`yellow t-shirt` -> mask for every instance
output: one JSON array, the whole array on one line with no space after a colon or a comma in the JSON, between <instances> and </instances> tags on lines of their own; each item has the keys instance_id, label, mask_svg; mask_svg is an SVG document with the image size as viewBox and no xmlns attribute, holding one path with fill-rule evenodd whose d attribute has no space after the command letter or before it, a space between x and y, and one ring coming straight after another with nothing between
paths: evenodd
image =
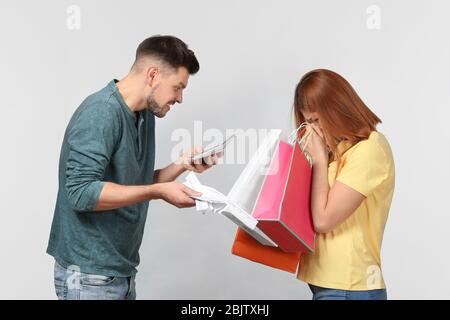
<instances>
[{"instance_id":1,"label":"yellow t-shirt","mask_svg":"<svg viewBox=\"0 0 450 320\"><path fill-rule=\"evenodd\" d=\"M342 141L338 146L338 151L343 153L340 166L336 179L367 197L353 214L337 227L329 233L316 235L316 250L314 254L302 254L297 278L307 283L321 287L345 290L369 290L386 288L382 274L380 254L384 230L393 196L395 181L395 170L392 152L389 144L384 135L374 130L367 140L361 141L350 148L347 141ZM328 177L330 188L333 184L336 172L337 160L330 163L328 170Z\"/></svg>"}]
</instances>

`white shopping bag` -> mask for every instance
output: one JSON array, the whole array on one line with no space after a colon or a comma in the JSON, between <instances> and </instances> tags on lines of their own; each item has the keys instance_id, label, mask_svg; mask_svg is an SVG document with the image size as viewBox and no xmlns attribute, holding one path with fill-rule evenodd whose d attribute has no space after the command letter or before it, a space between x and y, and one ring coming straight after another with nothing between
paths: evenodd
<instances>
[{"instance_id":1,"label":"white shopping bag","mask_svg":"<svg viewBox=\"0 0 450 320\"><path fill-rule=\"evenodd\" d=\"M197 210L205 212L210 211L219 213L228 218L251 235L262 244L276 247L276 244L256 226L258 221L251 215L264 181L265 176L268 172L270 165L275 154L276 148L281 137L282 130L271 130L265 138L238 178L227 196L225 196L216 190L207 186L203 186L192 172L187 176L185 184L190 187L202 193L201 197L196 198L196 202Z\"/></svg>"},{"instance_id":2,"label":"white shopping bag","mask_svg":"<svg viewBox=\"0 0 450 320\"><path fill-rule=\"evenodd\" d=\"M274 242L255 225L259 222L251 215L264 181L266 175L268 171L276 150L276 148L281 137L282 130L271 130L265 138L238 178L228 194L228 204L220 213L227 217L252 236L262 244L277 247L276 243ZM253 229L246 223L249 219L252 223Z\"/></svg>"},{"instance_id":3,"label":"white shopping bag","mask_svg":"<svg viewBox=\"0 0 450 320\"><path fill-rule=\"evenodd\" d=\"M234 203L247 212L251 213L263 184L265 176L269 168L282 132L281 130L271 130L265 138L240 175L228 194L228 198Z\"/></svg>"}]
</instances>

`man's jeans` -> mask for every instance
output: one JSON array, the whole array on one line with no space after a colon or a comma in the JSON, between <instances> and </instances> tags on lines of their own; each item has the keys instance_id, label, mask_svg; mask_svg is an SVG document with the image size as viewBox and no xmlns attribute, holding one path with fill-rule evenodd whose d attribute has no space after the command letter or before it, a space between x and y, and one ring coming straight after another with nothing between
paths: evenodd
<instances>
[{"instance_id":1,"label":"man's jeans","mask_svg":"<svg viewBox=\"0 0 450 320\"><path fill-rule=\"evenodd\" d=\"M111 277L107 276L82 273L75 267L64 268L55 261L54 277L54 281L56 293L59 300L136 300L135 281L135 277Z\"/></svg>"},{"instance_id":2,"label":"man's jeans","mask_svg":"<svg viewBox=\"0 0 450 320\"><path fill-rule=\"evenodd\" d=\"M387 300L387 293L386 289L381 289L362 291L357 291L343 290L333 289L318 287L313 285L309 285L310 288L313 294L313 300Z\"/></svg>"}]
</instances>

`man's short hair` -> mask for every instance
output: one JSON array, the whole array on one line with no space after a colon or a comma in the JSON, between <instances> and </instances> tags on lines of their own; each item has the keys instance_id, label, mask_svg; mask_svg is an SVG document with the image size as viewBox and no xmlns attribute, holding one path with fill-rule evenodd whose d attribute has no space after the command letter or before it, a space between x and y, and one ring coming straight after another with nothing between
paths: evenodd
<instances>
[{"instance_id":1,"label":"man's short hair","mask_svg":"<svg viewBox=\"0 0 450 320\"><path fill-rule=\"evenodd\" d=\"M199 70L199 63L193 51L189 49L185 43L177 37L165 35L166 36L157 35L148 38L141 42L136 51L136 59L133 65L138 65L143 58L147 57L159 59L173 68L177 69L180 67L185 67L191 75L197 73Z\"/></svg>"}]
</instances>

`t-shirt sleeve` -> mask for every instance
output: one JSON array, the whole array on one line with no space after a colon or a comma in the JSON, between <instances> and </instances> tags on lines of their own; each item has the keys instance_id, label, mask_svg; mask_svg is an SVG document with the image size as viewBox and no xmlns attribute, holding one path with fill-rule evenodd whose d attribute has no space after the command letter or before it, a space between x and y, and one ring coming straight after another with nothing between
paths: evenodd
<instances>
[{"instance_id":1,"label":"t-shirt sleeve","mask_svg":"<svg viewBox=\"0 0 450 320\"><path fill-rule=\"evenodd\" d=\"M95 207L104 184L103 179L105 170L110 161L116 145L118 134L118 119L112 108L106 108L102 106L91 105L81 112L75 120L68 132L67 142L69 146L69 152L66 164L66 192L69 202L75 211L82 212L92 211Z\"/></svg>"},{"instance_id":2,"label":"t-shirt sleeve","mask_svg":"<svg viewBox=\"0 0 450 320\"><path fill-rule=\"evenodd\" d=\"M350 154L346 158L341 169L336 178L336 180L341 182L367 197L388 177L388 168L389 164L385 153L381 146L371 141L365 140L354 147L354 150L349 150Z\"/></svg>"}]
</instances>

